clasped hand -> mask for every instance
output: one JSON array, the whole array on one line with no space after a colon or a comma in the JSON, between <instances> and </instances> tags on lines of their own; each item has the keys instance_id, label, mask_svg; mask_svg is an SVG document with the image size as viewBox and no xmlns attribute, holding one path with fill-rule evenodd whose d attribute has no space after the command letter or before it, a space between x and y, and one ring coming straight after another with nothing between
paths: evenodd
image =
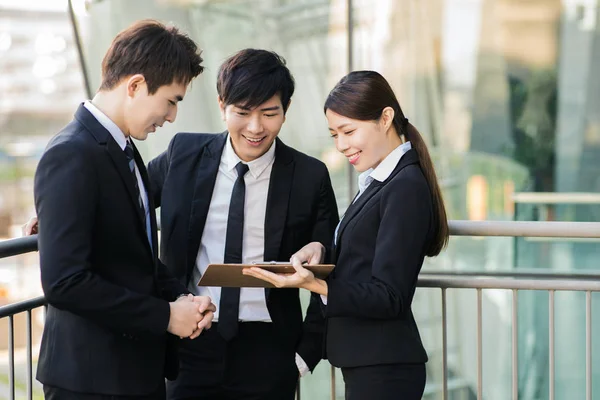
<instances>
[{"instance_id":1,"label":"clasped hand","mask_svg":"<svg viewBox=\"0 0 600 400\"><path fill-rule=\"evenodd\" d=\"M170 303L170 317L167 331L181 338L187 338L194 339L198 337L204 329L210 329L216 308L209 296L196 296L190 294L179 298L175 301Z\"/></svg>"}]
</instances>

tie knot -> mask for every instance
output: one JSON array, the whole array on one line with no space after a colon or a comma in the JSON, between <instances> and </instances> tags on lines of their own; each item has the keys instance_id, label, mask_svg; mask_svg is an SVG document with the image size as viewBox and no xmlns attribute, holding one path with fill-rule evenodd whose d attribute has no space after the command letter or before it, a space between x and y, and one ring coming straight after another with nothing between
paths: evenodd
<instances>
[{"instance_id":1,"label":"tie knot","mask_svg":"<svg viewBox=\"0 0 600 400\"><path fill-rule=\"evenodd\" d=\"M125 154L129 161L134 159L134 154L133 147L130 141L128 140L127 139L125 148L124 150Z\"/></svg>"},{"instance_id":2,"label":"tie knot","mask_svg":"<svg viewBox=\"0 0 600 400\"><path fill-rule=\"evenodd\" d=\"M248 165L241 162L239 162L235 167L238 174L238 177L243 177L248 171L249 170L249 166Z\"/></svg>"}]
</instances>

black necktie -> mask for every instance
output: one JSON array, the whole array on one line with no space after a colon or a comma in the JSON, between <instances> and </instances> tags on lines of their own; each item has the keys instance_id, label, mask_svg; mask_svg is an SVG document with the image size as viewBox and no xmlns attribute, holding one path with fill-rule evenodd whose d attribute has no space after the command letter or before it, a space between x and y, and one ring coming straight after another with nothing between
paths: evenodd
<instances>
[{"instance_id":1,"label":"black necktie","mask_svg":"<svg viewBox=\"0 0 600 400\"><path fill-rule=\"evenodd\" d=\"M231 198L227 223L224 263L242 263L243 230L244 220L245 187L244 176L249 169L248 165L239 162L235 167L238 175L234 185ZM221 291L221 296L219 308L219 312L218 331L225 340L229 341L237 334L238 326L240 288L224 287Z\"/></svg>"},{"instance_id":2,"label":"black necktie","mask_svg":"<svg viewBox=\"0 0 600 400\"><path fill-rule=\"evenodd\" d=\"M135 170L135 162L133 146L128 139L124 151L127 158L130 171L132 173L135 191L137 195L137 204L143 216L143 222L147 235L149 242L152 247L152 240L148 229L146 217L146 210L144 206Z\"/></svg>"}]
</instances>

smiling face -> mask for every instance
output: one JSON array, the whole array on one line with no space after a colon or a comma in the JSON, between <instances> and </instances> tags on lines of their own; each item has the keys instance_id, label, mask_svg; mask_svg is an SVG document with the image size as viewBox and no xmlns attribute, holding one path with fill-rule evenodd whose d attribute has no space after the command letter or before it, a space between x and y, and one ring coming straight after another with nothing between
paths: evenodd
<instances>
[{"instance_id":1,"label":"smiling face","mask_svg":"<svg viewBox=\"0 0 600 400\"><path fill-rule=\"evenodd\" d=\"M137 140L145 140L150 132L154 132L166 122L174 123L177 114L178 102L183 100L187 89L187 85L175 82L169 85L163 85L153 94L149 94L147 84L142 75L134 75L127 81L127 101L125 106L124 121L127 132L124 132Z\"/></svg>"},{"instance_id":2,"label":"smiling face","mask_svg":"<svg viewBox=\"0 0 600 400\"><path fill-rule=\"evenodd\" d=\"M238 104L232 104L226 105L219 98L219 105L222 113L222 117L226 124L234 150L240 159L246 162L249 162L258 158L267 152L276 138L285 120L285 116L281 101L279 94L276 94L268 100L254 108L250 109L244 107Z\"/></svg>"},{"instance_id":3,"label":"smiling face","mask_svg":"<svg viewBox=\"0 0 600 400\"><path fill-rule=\"evenodd\" d=\"M376 168L394 148L398 146L401 142L394 129L390 129L391 121L393 118L393 112L391 115L391 120L385 112L380 120L376 121L365 121L348 118L334 112L329 109L326 112L330 133L335 142L336 147L338 151L346 156L348 160L354 167L357 172L363 172L371 168Z\"/></svg>"}]
</instances>

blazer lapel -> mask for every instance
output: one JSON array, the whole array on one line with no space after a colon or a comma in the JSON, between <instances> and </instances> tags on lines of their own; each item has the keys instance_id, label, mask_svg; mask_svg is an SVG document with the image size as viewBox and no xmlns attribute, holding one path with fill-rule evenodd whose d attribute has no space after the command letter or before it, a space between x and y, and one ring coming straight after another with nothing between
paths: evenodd
<instances>
[{"instance_id":1,"label":"blazer lapel","mask_svg":"<svg viewBox=\"0 0 600 400\"><path fill-rule=\"evenodd\" d=\"M143 226L144 233L146 230L143 224L144 215L138 204L137 194L135 190L135 178L129 168L126 156L123 150L121 149L112 136L96 118L81 104L76 112L75 117L78 121L82 123L101 145L105 145L105 149L113 162L124 184L135 209L141 226ZM139 153L136 157L139 158Z\"/></svg>"},{"instance_id":2,"label":"blazer lapel","mask_svg":"<svg viewBox=\"0 0 600 400\"><path fill-rule=\"evenodd\" d=\"M340 246L340 239L344 230L352 219L357 216L367 202L376 194L395 176L404 168L409 165L419 162L416 150L412 149L403 155L395 169L384 182L373 181L365 191L355 202L350 205L342 219L337 235L336 240L337 244L333 252L333 257L336 261L339 254Z\"/></svg>"},{"instance_id":3,"label":"blazer lapel","mask_svg":"<svg viewBox=\"0 0 600 400\"><path fill-rule=\"evenodd\" d=\"M219 135L204 147L200 160L196 167L197 173L191 204L187 251L187 267L188 275L187 280L189 281L194 266L206 220L215 184L221 157L226 141L227 132Z\"/></svg>"},{"instance_id":4,"label":"blazer lapel","mask_svg":"<svg viewBox=\"0 0 600 400\"><path fill-rule=\"evenodd\" d=\"M154 259L156 262L158 255L158 249L157 228L155 207L154 205L152 193L146 168L142 158L132 140L132 144L134 151L134 158L142 179L147 195L148 206L150 222L152 244L148 243ZM145 232L147 227L143 226Z\"/></svg>"},{"instance_id":5,"label":"blazer lapel","mask_svg":"<svg viewBox=\"0 0 600 400\"><path fill-rule=\"evenodd\" d=\"M280 140L276 139L275 159L271 173L266 208L266 213L264 233L264 261L278 260L280 248L288 212L288 206L292 185L294 169L294 165L292 153L286 145ZM269 296L270 288L265 289L266 299Z\"/></svg>"},{"instance_id":6,"label":"blazer lapel","mask_svg":"<svg viewBox=\"0 0 600 400\"><path fill-rule=\"evenodd\" d=\"M358 214L366 203L383 187L383 183L374 180L359 198L350 205L342 218L337 234L336 243L337 241L336 251L336 256L340 247L340 239L344 230L347 226L350 221Z\"/></svg>"}]
</instances>

